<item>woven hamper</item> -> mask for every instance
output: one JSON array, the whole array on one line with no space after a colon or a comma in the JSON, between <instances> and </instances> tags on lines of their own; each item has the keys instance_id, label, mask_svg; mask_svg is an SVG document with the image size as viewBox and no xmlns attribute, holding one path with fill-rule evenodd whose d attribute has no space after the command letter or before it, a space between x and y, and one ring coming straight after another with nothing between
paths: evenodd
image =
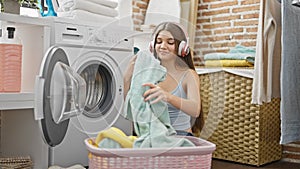
<instances>
[{"instance_id":1,"label":"woven hamper","mask_svg":"<svg viewBox=\"0 0 300 169\"><path fill-rule=\"evenodd\" d=\"M280 99L274 99L269 103L261 105L257 105L251 104L252 96L252 79L223 71L222 71L212 73L200 74L200 88L203 114L205 121L205 125L200 136L217 145L213 155L214 158L242 163L259 166L267 163L281 159L282 151L280 143L279 145L280 135Z\"/></svg>"}]
</instances>

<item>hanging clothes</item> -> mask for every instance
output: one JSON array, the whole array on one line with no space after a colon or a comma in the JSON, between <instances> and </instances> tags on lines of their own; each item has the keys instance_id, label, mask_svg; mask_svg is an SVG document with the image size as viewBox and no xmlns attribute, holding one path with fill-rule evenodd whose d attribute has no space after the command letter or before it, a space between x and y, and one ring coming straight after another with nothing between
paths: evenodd
<instances>
[{"instance_id":1,"label":"hanging clothes","mask_svg":"<svg viewBox=\"0 0 300 169\"><path fill-rule=\"evenodd\" d=\"M276 98L280 97L280 75L281 53L281 6L279 1L273 0L261 0L260 3L260 9L258 30L257 39L255 62L254 67L254 75L252 93L252 104L263 104L263 102L270 102L272 98Z\"/></svg>"},{"instance_id":2,"label":"hanging clothes","mask_svg":"<svg viewBox=\"0 0 300 169\"><path fill-rule=\"evenodd\" d=\"M280 105L281 113L281 138L280 143L283 144L291 142L300 140L300 76L300 40L300 8L292 5L292 0L286 0L282 2L282 54L281 77L281 107Z\"/></svg>"}]
</instances>

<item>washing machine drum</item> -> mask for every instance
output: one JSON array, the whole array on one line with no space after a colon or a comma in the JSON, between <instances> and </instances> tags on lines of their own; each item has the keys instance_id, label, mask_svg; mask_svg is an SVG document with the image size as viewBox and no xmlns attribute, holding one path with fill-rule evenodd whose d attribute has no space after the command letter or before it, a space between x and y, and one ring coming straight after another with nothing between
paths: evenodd
<instances>
[{"instance_id":1,"label":"washing machine drum","mask_svg":"<svg viewBox=\"0 0 300 169\"><path fill-rule=\"evenodd\" d=\"M109 85L104 83L112 83L112 79L108 79L106 75L111 73L104 67L98 64L91 64L87 67L84 67L78 74L76 71L69 67L69 63L68 58L64 50L58 47L52 47L47 52L44 58L39 76L37 76L35 84L35 119L40 121L41 126L45 142L49 145L53 147L61 143L65 137L71 117L78 116L86 117L88 121L90 118L101 119L98 117L104 115L98 112L106 112L106 110L100 110L103 109L107 109L113 104L111 101L113 96L104 87ZM112 122L117 118L115 114L107 116L112 120L104 119L107 121ZM86 130L84 124L89 123L83 120L77 120L81 118L75 118L79 124L81 123ZM107 127L108 124L104 124L107 126L99 126L102 128Z\"/></svg>"}]
</instances>

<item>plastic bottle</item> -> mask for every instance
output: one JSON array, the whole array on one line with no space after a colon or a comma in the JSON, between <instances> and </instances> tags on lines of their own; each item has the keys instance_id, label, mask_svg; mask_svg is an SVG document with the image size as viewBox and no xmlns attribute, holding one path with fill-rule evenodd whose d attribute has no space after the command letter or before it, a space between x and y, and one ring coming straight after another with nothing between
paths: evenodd
<instances>
[{"instance_id":1,"label":"plastic bottle","mask_svg":"<svg viewBox=\"0 0 300 169\"><path fill-rule=\"evenodd\" d=\"M8 33L3 35L0 39L0 92L20 92L21 88L21 77L22 55L22 45L19 40L15 37L15 27L7 26L9 27L6 27L7 32Z\"/></svg>"}]
</instances>

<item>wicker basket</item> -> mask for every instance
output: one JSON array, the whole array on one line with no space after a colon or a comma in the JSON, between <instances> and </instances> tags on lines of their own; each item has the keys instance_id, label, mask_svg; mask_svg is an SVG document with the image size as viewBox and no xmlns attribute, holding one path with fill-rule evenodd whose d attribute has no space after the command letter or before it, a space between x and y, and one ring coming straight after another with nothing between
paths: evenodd
<instances>
[{"instance_id":1,"label":"wicker basket","mask_svg":"<svg viewBox=\"0 0 300 169\"><path fill-rule=\"evenodd\" d=\"M264 164L281 159L282 151L279 143L280 137L280 99L274 99L269 103L261 105L255 105L251 104L252 94L252 79L240 76L223 71L199 75L200 79L200 88L203 111L205 121L205 125L200 136L217 145L217 149L213 154L214 158L249 164L258 166Z\"/></svg>"},{"instance_id":2,"label":"wicker basket","mask_svg":"<svg viewBox=\"0 0 300 169\"><path fill-rule=\"evenodd\" d=\"M99 148L95 147L89 143L88 139L84 140L89 153L89 168L94 169L105 169L109 168L130 169L136 168L155 169L167 169L171 168L182 169L186 168L199 169L210 169L211 167L212 152L216 149L214 144L199 138L186 136L186 138L193 142L197 146L193 147L185 147L163 148L139 148L141 149L133 148L107 149Z\"/></svg>"},{"instance_id":3,"label":"wicker basket","mask_svg":"<svg viewBox=\"0 0 300 169\"><path fill-rule=\"evenodd\" d=\"M33 167L33 163L30 157L28 156L26 157L0 157L0 169L32 169Z\"/></svg>"}]
</instances>

